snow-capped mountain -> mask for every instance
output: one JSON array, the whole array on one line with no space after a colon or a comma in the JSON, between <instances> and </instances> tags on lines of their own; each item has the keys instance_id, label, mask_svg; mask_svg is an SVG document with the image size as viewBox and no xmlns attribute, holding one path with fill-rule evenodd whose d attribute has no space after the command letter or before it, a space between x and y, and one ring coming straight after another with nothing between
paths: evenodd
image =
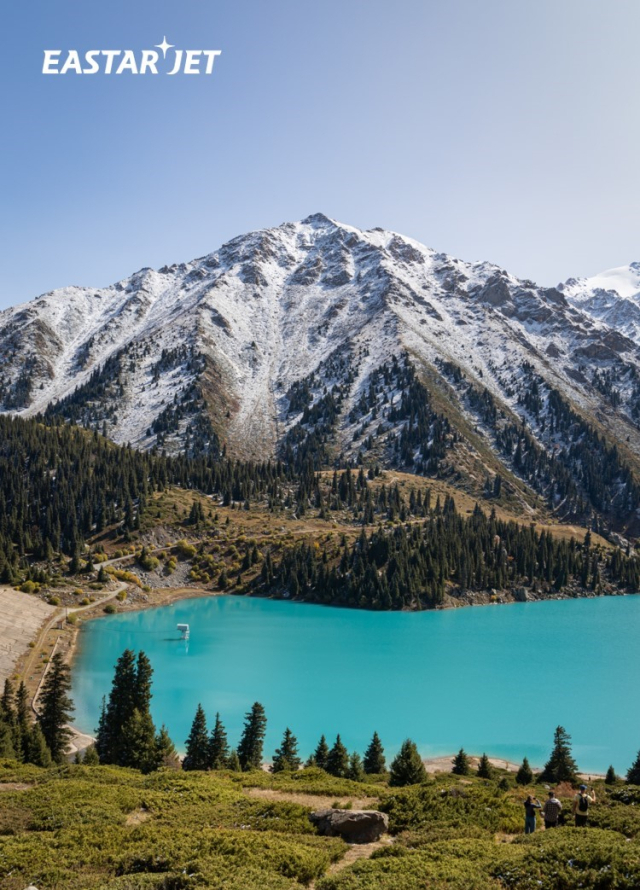
<instances>
[{"instance_id":1,"label":"snow-capped mountain","mask_svg":"<svg viewBox=\"0 0 640 890\"><path fill-rule=\"evenodd\" d=\"M264 459L278 455L322 455L323 461L370 459L429 472L463 473L476 487L501 474L512 481L514 494L526 501L527 491L543 492L555 505L571 497L573 514L589 483L583 461L574 448L589 441L586 428L618 445L626 463L610 480L618 495L629 488L624 474L640 454L640 263L590 279L571 279L557 288L539 287L487 262L467 263L380 228L365 232L318 215L236 238L211 254L188 263L141 271L105 289L66 287L0 313L0 409L26 415L48 412L102 431L118 442L192 452L222 449L236 457ZM570 495L553 474L561 454L567 459L572 447L577 488ZM522 465L523 456L536 453L536 467Z\"/></svg>"}]
</instances>

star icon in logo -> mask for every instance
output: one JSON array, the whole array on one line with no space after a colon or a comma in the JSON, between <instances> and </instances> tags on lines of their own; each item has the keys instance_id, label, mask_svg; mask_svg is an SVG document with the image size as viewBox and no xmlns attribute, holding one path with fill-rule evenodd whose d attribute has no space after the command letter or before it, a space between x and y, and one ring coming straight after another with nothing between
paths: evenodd
<instances>
[{"instance_id":1,"label":"star icon in logo","mask_svg":"<svg viewBox=\"0 0 640 890\"><path fill-rule=\"evenodd\" d=\"M169 48L173 48L175 45L168 44L166 40L166 36L165 36L162 43L154 46L162 50L163 54L163 58L166 58L166 53Z\"/></svg>"}]
</instances>

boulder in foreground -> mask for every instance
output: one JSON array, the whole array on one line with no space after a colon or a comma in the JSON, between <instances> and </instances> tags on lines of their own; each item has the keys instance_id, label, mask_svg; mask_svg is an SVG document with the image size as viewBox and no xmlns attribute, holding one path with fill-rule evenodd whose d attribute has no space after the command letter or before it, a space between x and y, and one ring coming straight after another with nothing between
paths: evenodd
<instances>
[{"instance_id":1,"label":"boulder in foreground","mask_svg":"<svg viewBox=\"0 0 640 890\"><path fill-rule=\"evenodd\" d=\"M373 810L351 810L326 809L312 812L308 818L316 827L320 834L328 836L338 836L349 843L361 844L375 842L388 830L388 816L381 812Z\"/></svg>"}]
</instances>

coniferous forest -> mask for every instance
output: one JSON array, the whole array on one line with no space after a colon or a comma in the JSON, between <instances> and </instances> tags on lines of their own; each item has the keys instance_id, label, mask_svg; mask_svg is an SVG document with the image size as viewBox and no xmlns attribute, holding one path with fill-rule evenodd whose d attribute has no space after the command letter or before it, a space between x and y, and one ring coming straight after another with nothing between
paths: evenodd
<instances>
[{"instance_id":1,"label":"coniferous forest","mask_svg":"<svg viewBox=\"0 0 640 890\"><path fill-rule=\"evenodd\" d=\"M443 604L446 592L526 589L543 595L561 591L600 593L636 591L640 585L640 565L632 549L593 547L589 533L580 541L499 517L491 504L500 488L493 484L485 509L477 505L470 515L461 515L451 495L433 504L429 489L402 493L397 483L379 484L380 467L334 470L331 476L318 472L310 456L302 465L282 462L245 463L212 456L176 457L116 445L99 434L57 422L50 426L38 420L0 417L0 582L15 583L26 578L46 584L51 561L61 554L70 560L69 571L78 571L88 540L110 530L126 541L138 537L142 520L154 495L172 487L213 496L212 503L249 510L256 504L271 512L330 521L339 514L345 530L339 546L309 536L281 547L246 545L240 572L247 572L245 592L298 598L370 609L434 608ZM188 522L200 530L207 525L201 504L194 502ZM221 574L220 587L229 585L226 568ZM348 530L361 527L359 537Z\"/></svg>"}]
</instances>

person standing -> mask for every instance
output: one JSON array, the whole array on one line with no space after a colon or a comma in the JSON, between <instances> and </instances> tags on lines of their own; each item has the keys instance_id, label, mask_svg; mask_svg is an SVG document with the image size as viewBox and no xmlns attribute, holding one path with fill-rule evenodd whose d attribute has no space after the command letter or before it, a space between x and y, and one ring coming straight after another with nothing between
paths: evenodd
<instances>
[{"instance_id":1,"label":"person standing","mask_svg":"<svg viewBox=\"0 0 640 890\"><path fill-rule=\"evenodd\" d=\"M536 810L541 810L541 805L537 799L529 795L524 803L525 813L525 834L534 833L536 829Z\"/></svg>"},{"instance_id":2,"label":"person standing","mask_svg":"<svg viewBox=\"0 0 640 890\"><path fill-rule=\"evenodd\" d=\"M589 807L596 802L595 792L592 790L590 795L585 784L581 784L573 802L573 813L576 827L586 827L588 822Z\"/></svg>"},{"instance_id":3,"label":"person standing","mask_svg":"<svg viewBox=\"0 0 640 890\"><path fill-rule=\"evenodd\" d=\"M562 806L561 802L556 798L553 791L549 791L547 800L542 809L542 813L546 829L554 828L558 826L558 822Z\"/></svg>"}]
</instances>

